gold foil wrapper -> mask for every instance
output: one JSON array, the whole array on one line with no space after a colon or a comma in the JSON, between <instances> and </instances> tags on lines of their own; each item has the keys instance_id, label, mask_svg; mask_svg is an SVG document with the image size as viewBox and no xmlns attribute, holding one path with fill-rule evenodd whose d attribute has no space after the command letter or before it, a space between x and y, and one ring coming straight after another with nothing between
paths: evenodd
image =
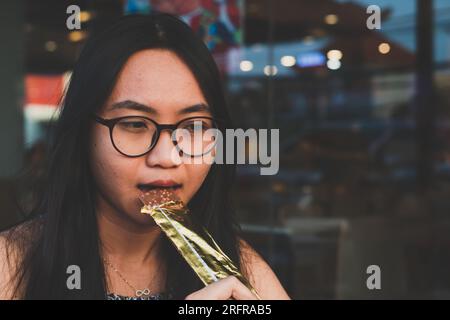
<instances>
[{"instance_id":1,"label":"gold foil wrapper","mask_svg":"<svg viewBox=\"0 0 450 320\"><path fill-rule=\"evenodd\" d=\"M141 209L141 213L150 215L175 246L179 252L205 285L207 285L229 276L234 276L238 279L259 299L259 295L249 282L239 271L234 263L221 249L206 229L204 229L207 239L204 239L192 230L192 222L190 221L189 210L173 191L166 189L155 189L142 194L140 198L144 205Z\"/></svg>"}]
</instances>

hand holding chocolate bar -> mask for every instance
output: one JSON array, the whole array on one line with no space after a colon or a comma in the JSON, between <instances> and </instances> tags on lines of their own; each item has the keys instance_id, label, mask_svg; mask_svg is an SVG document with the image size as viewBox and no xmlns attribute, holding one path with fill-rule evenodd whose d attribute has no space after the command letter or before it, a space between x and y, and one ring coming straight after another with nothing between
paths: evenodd
<instances>
[{"instance_id":1,"label":"hand holding chocolate bar","mask_svg":"<svg viewBox=\"0 0 450 320\"><path fill-rule=\"evenodd\" d=\"M179 252L205 285L211 284L228 277L233 276L241 282L259 299L259 295L249 282L240 272L234 263L220 248L208 232L204 229L207 239L200 237L197 233L192 230L192 224L190 220L189 211L175 193L167 189L155 189L142 194L140 198L144 205L141 210L141 213L150 215L175 246Z\"/></svg>"}]
</instances>

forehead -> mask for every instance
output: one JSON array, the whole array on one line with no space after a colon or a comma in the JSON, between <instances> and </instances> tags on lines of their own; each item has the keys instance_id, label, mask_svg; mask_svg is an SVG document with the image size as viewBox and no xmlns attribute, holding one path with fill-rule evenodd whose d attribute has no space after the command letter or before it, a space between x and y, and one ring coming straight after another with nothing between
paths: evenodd
<instances>
[{"instance_id":1,"label":"forehead","mask_svg":"<svg viewBox=\"0 0 450 320\"><path fill-rule=\"evenodd\" d=\"M205 99L197 82L194 76L190 70L176 54L168 50L160 49L150 49L140 51L132 55L128 60L120 73L110 98L109 101L111 103L123 100L132 100L143 104L150 105L160 110L171 111L175 111L179 108L200 103L206 103Z\"/></svg>"}]
</instances>

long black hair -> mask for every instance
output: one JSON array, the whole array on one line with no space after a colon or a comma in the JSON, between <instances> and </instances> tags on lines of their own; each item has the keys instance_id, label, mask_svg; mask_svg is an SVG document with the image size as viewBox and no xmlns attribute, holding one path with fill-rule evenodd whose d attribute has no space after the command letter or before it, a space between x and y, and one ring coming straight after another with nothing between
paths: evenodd
<instances>
[{"instance_id":1,"label":"long black hair","mask_svg":"<svg viewBox=\"0 0 450 320\"><path fill-rule=\"evenodd\" d=\"M133 15L123 17L103 31L92 36L86 43L74 68L70 83L62 101L60 114L53 129L44 179L45 183L27 219L33 227L15 227L15 235L9 237L11 244L22 244L22 258L19 263L15 280L22 297L26 299L104 299L107 292L104 267L101 256L95 205L96 189L89 163L90 116L101 107L110 95L120 71L129 57L141 49L162 48L174 52L191 70L212 110L213 116L221 119L219 130L232 127L226 105L218 69L208 49L186 24L170 14L154 13L148 15ZM225 252L240 266L238 228L230 202L230 189L235 173L235 166L230 164L213 164L203 184L188 205L197 224L206 227ZM183 298L188 294L203 287L201 282L166 238L162 246L167 268L167 290L176 298ZM81 270L81 290L68 290L66 283L68 275L66 271L69 265L78 265Z\"/></svg>"}]
</instances>

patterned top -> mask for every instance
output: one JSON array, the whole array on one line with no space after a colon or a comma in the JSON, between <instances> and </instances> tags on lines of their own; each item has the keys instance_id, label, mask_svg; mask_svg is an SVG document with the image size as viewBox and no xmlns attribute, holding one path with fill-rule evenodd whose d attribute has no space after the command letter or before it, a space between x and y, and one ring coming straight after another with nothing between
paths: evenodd
<instances>
[{"instance_id":1,"label":"patterned top","mask_svg":"<svg viewBox=\"0 0 450 320\"><path fill-rule=\"evenodd\" d=\"M136 297L138 296L126 296L120 295L113 293L108 293L106 297L106 300L168 300L172 299L172 295L169 293L158 293L153 295Z\"/></svg>"}]
</instances>

